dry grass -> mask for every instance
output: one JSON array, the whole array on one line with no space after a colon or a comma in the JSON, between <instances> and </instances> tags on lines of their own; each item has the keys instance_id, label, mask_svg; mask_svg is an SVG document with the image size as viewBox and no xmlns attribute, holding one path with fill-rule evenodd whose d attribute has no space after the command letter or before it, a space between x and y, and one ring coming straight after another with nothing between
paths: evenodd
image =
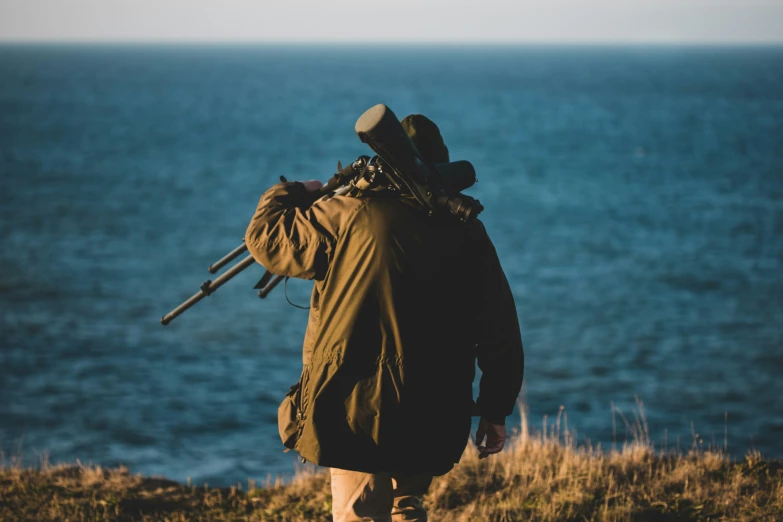
<instances>
[{"instance_id":1,"label":"dry grass","mask_svg":"<svg viewBox=\"0 0 783 522\"><path fill-rule=\"evenodd\" d=\"M783 521L783 463L763 460L758 453L750 453L742 463L732 463L724 453L711 451L692 451L686 454L656 453L649 444L635 442L618 451L606 453L590 447L576 447L556 438L532 437L522 434L499 459L479 461L475 452L468 452L458 467L434 483L426 502L430 509L432 521L628 521L732 520L739 521Z\"/></svg>"},{"instance_id":2,"label":"dry grass","mask_svg":"<svg viewBox=\"0 0 783 522\"><path fill-rule=\"evenodd\" d=\"M447 475L436 479L425 502L430 511L430 521L626 521L733 520L740 521L783 520L783 462L765 460L757 453L750 453L740 462L733 462L720 451L693 451L683 454L656 452L648 439L642 415L631 427L636 439L617 451L603 452L598 448L574 445L567 430L560 430L560 417L548 432L530 434L524 421L520 432L501 455L479 461L473 448L468 448L460 464ZM328 473L300 474L289 484L242 485L222 489L188 486L158 478L147 478L130 474L126 468L108 469L91 466L42 466L38 469L25 469L13 463L0 469L0 521L75 521L126 520L183 521L187 520L278 521L330 520L331 504Z\"/></svg>"},{"instance_id":3,"label":"dry grass","mask_svg":"<svg viewBox=\"0 0 783 522\"><path fill-rule=\"evenodd\" d=\"M322 520L330 508L328 473L300 475L288 485L272 484L256 487L251 480L245 492L241 484L228 488L216 488L189 486L160 478L151 478L131 474L126 468L104 469L98 466L60 466L26 469L16 466L0 469L0 521L111 521L141 520L173 522L199 520L211 521L260 520L281 521Z\"/></svg>"}]
</instances>

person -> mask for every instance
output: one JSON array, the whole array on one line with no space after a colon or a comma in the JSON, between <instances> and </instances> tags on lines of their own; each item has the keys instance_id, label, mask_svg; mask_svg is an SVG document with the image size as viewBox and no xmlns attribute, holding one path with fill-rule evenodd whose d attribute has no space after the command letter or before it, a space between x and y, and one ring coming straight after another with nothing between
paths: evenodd
<instances>
[{"instance_id":1,"label":"person","mask_svg":"<svg viewBox=\"0 0 783 522\"><path fill-rule=\"evenodd\" d=\"M303 349L303 373L290 395L296 415L289 427L281 420L281 434L305 461L330 468L335 522L363 520L428 520L421 501L434 476L445 474L459 461L470 437L472 414L481 414L476 437L480 459L502 450L506 439L505 418L512 413L522 383L524 364L523 348L514 300L494 247L479 219L466 224L446 213L428 216L413 197L380 185L357 196L343 195L318 199L319 180L278 183L263 194L244 238L251 255L273 274L315 280ZM449 162L449 154L437 126L423 115L410 115L400 121L417 149L429 162ZM482 373L477 401L472 400L476 361Z\"/></svg>"}]
</instances>

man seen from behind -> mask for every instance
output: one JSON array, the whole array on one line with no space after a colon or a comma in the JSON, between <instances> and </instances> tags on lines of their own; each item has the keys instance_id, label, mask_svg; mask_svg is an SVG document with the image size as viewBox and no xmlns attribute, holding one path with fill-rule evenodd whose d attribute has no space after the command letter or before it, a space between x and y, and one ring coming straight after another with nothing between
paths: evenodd
<instances>
[{"instance_id":1,"label":"man seen from behind","mask_svg":"<svg viewBox=\"0 0 783 522\"><path fill-rule=\"evenodd\" d=\"M512 412L523 381L524 355L514 299L493 245L479 219L465 224L448 213L429 215L413 197L381 184L359 195L316 199L320 181L278 183L263 194L244 238L252 256L273 274L315 280L303 350L303 370L298 388L291 392L296 414L290 425L280 427L288 442L308 462L331 468L334 521L427 521L421 500L434 476L445 474L458 462L470 438L471 415L481 414L476 438L480 459L502 450L506 439L505 418ZM423 115L410 115L400 122L424 159L435 164L450 161L438 127ZM481 372L479 394L474 403L473 384L476 361Z\"/></svg>"}]
</instances>

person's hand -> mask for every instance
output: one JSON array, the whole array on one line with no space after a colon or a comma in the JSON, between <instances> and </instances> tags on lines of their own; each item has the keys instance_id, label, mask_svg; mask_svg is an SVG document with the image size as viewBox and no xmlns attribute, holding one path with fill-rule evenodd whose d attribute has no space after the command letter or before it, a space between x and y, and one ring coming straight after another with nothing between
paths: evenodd
<instances>
[{"instance_id":1,"label":"person's hand","mask_svg":"<svg viewBox=\"0 0 783 522\"><path fill-rule=\"evenodd\" d=\"M321 189L323 185L322 181L316 180L309 180L300 182L304 185L306 192L315 192Z\"/></svg>"},{"instance_id":2,"label":"person's hand","mask_svg":"<svg viewBox=\"0 0 783 522\"><path fill-rule=\"evenodd\" d=\"M480 420L476 435L476 439L475 443L479 451L479 459L483 459L494 453L499 453L503 448L507 437L505 424L494 424L482 417ZM486 445L481 445L484 440L486 436Z\"/></svg>"}]
</instances>

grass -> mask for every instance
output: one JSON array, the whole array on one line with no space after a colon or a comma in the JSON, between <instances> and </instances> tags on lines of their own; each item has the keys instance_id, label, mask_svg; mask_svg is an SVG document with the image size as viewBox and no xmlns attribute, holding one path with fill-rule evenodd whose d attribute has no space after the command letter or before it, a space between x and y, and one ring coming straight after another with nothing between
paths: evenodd
<instances>
[{"instance_id":1,"label":"grass","mask_svg":"<svg viewBox=\"0 0 783 522\"><path fill-rule=\"evenodd\" d=\"M479 461L474 448L467 449L459 465L447 475L436 478L425 500L432 521L679 521L694 520L783 521L783 462L765 459L756 451L735 462L720 449L696 449L683 453L655 450L649 439L642 411L630 428L634 440L618 450L603 451L598 446L576 445L567 429L561 429L560 414L550 427L545 419L543 431L529 430L524 417L521 427L502 454ZM13 461L0 469L0 521L91 521L108 520L191 521L289 521L330 520L331 500L328 472L299 473L290 484L270 483L257 488L253 482L228 488L199 487L131 474L126 468L104 469L95 465L41 466L33 470Z\"/></svg>"}]
</instances>

